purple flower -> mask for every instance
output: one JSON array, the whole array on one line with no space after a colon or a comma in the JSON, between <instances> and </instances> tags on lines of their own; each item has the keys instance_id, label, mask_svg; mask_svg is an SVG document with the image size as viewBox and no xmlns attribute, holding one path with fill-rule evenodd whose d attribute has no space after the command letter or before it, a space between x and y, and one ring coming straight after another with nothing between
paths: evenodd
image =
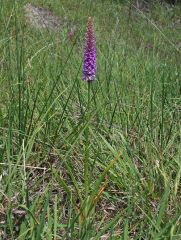
<instances>
[{"instance_id":1,"label":"purple flower","mask_svg":"<svg viewBox=\"0 0 181 240\"><path fill-rule=\"evenodd\" d=\"M84 58L83 67L83 74L82 79L86 81L94 81L96 77L96 56L95 39L94 33L93 22L92 17L89 17L88 19L86 31L85 38Z\"/></svg>"},{"instance_id":2,"label":"purple flower","mask_svg":"<svg viewBox=\"0 0 181 240\"><path fill-rule=\"evenodd\" d=\"M73 41L74 36L74 32L73 31L69 31L68 34L68 39L71 41Z\"/></svg>"}]
</instances>

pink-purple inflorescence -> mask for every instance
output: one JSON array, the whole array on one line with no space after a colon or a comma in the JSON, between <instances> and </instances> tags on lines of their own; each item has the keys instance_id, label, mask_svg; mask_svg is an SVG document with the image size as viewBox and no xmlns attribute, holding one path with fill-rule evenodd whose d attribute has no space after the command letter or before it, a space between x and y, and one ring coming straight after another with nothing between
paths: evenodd
<instances>
[{"instance_id":1,"label":"pink-purple inflorescence","mask_svg":"<svg viewBox=\"0 0 181 240\"><path fill-rule=\"evenodd\" d=\"M96 78L96 55L95 38L94 33L93 22L92 17L89 17L88 19L86 31L85 38L84 58L83 67L83 74L82 79L86 81L94 81Z\"/></svg>"}]
</instances>

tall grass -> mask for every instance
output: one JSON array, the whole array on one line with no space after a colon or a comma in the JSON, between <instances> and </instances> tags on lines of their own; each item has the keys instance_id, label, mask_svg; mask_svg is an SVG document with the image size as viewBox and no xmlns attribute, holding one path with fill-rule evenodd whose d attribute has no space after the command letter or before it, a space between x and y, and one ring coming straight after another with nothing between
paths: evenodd
<instances>
[{"instance_id":1,"label":"tall grass","mask_svg":"<svg viewBox=\"0 0 181 240\"><path fill-rule=\"evenodd\" d=\"M67 35L69 29L63 28L61 32L36 31L26 24L22 8L27 1L0 1L0 50L0 81L1 85L0 110L0 239L152 239L180 239L181 234L180 213L180 178L181 174L180 147L180 92L181 86L180 77L180 53L177 46L179 39L179 30L170 27L170 21L174 22L178 15L178 8L167 9L156 6L147 16L150 20L153 16L154 25L144 19L139 11L132 10L128 19L129 6L115 1L88 1L79 3L71 1L33 1L48 7L58 15L75 22L77 26L73 41L68 40ZM93 16L97 43L98 68L97 81L89 87L81 79L84 34L87 16ZM165 14L172 10L172 15Z\"/></svg>"}]
</instances>

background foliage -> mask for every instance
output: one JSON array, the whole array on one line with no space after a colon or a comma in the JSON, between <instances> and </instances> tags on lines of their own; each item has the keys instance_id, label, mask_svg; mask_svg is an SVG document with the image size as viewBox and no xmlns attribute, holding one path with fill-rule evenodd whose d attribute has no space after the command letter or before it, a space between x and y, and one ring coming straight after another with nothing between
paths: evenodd
<instances>
[{"instance_id":1,"label":"background foliage","mask_svg":"<svg viewBox=\"0 0 181 240\"><path fill-rule=\"evenodd\" d=\"M156 3L138 8L136 4L122 3L115 1L73 1L45 0L31 1L34 5L43 7L53 12L60 20L60 31L51 31L42 28L38 30L31 26L25 17L24 8L28 1L4 1L0 0L0 81L1 85L0 108L0 239L155 239L181 239L180 207L181 194L180 181L181 172L180 149L180 95L181 91L180 42L181 24L179 6L173 7ZM93 16L97 46L97 81L90 87L90 102L88 105L88 85L81 80L81 74L85 26L88 16ZM73 39L68 38L69 31L73 31Z\"/></svg>"}]
</instances>

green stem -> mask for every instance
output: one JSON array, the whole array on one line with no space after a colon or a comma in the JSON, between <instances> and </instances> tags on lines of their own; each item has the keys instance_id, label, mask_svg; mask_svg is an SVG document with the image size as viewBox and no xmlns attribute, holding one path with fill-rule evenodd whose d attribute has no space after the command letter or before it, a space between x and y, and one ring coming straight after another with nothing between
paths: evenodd
<instances>
[{"instance_id":1,"label":"green stem","mask_svg":"<svg viewBox=\"0 0 181 240\"><path fill-rule=\"evenodd\" d=\"M85 130L85 138L86 142L85 155L84 170L85 184L85 198L87 199L89 192L89 176L90 178L89 173L89 154L90 156L89 149L90 142L89 137L89 124L87 124L87 126ZM91 82L88 82L88 94L87 111L87 117L85 118L88 123L89 121L90 105L90 91L91 85L90 87Z\"/></svg>"}]
</instances>

